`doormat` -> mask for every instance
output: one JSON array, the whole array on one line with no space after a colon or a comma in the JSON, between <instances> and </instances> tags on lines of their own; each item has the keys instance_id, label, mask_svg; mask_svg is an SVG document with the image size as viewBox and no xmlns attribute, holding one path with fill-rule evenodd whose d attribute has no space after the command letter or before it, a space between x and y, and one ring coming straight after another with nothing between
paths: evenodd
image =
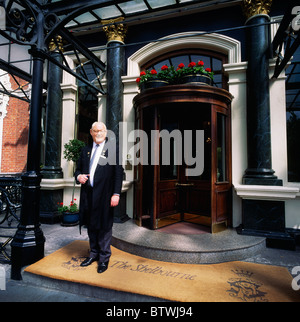
<instances>
[{"instance_id":1,"label":"doormat","mask_svg":"<svg viewBox=\"0 0 300 322\"><path fill-rule=\"evenodd\" d=\"M87 267L81 267L80 264L88 254L89 241L75 241L45 257L41 260L27 267L25 271L33 274L45 276L53 279L91 285L93 286L161 298L172 301L189 302L300 302L300 293L293 290L292 285L292 277L286 268L274 266L241 262L237 261L218 264L201 265L197 264L181 264L157 261L141 257L124 252L112 247L112 254L107 272L97 274L97 261Z\"/></svg>"}]
</instances>

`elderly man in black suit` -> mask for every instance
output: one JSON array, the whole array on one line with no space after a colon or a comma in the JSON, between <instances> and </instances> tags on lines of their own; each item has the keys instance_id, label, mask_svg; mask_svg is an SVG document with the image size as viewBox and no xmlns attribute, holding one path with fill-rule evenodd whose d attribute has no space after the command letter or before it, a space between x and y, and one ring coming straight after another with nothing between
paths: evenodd
<instances>
[{"instance_id":1,"label":"elderly man in black suit","mask_svg":"<svg viewBox=\"0 0 300 322\"><path fill-rule=\"evenodd\" d=\"M119 204L123 177L123 167L119 163L119 155L115 140L107 138L107 130L105 124L101 122L94 122L90 130L90 133L93 139L93 145L84 147L81 152L80 158L78 161L75 176L77 182L81 184L80 203L79 211L80 219L80 226L87 225L90 247L90 255L81 264L81 266L87 266L98 259L98 273L106 272L111 254L110 244L111 244L113 220L113 208Z\"/></svg>"}]
</instances>

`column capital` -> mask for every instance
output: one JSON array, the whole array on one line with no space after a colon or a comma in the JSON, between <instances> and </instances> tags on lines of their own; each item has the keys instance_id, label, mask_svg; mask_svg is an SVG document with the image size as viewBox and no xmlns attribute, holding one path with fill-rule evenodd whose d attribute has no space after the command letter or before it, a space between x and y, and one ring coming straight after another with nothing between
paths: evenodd
<instances>
[{"instance_id":1,"label":"column capital","mask_svg":"<svg viewBox=\"0 0 300 322\"><path fill-rule=\"evenodd\" d=\"M125 36L127 32L127 26L121 22L125 19L122 17L118 17L120 18L105 20L101 20L101 22L103 26L103 30L106 34L108 41L117 41L124 42Z\"/></svg>"},{"instance_id":2,"label":"column capital","mask_svg":"<svg viewBox=\"0 0 300 322\"><path fill-rule=\"evenodd\" d=\"M49 43L48 48L50 52L55 52L62 51L63 53L63 38L59 35L54 38L56 39L51 39L51 41Z\"/></svg>"},{"instance_id":3,"label":"column capital","mask_svg":"<svg viewBox=\"0 0 300 322\"><path fill-rule=\"evenodd\" d=\"M248 20L249 19L255 15L259 15L263 14L268 15L272 4L272 0L243 0L243 5L242 3L244 13Z\"/></svg>"}]
</instances>

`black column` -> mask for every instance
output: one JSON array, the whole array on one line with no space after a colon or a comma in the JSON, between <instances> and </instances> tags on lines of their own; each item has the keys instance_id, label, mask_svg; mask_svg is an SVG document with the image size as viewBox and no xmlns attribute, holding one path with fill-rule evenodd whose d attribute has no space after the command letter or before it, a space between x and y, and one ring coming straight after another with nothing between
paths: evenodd
<instances>
[{"instance_id":1,"label":"black column","mask_svg":"<svg viewBox=\"0 0 300 322\"><path fill-rule=\"evenodd\" d=\"M270 114L269 89L269 62L270 44L269 25L265 24L269 21L269 17L264 14L259 14L252 17L247 21L246 25L254 27L247 28L246 43L246 47L248 64L247 75L247 132L248 138L247 142L248 162L248 166L243 178L243 184L256 185L274 185L278 186L282 185L282 181L275 176L272 168L271 149ZM242 225L237 231L243 234L266 237L266 245L270 247L292 249L295 247L295 242L286 231L285 226L285 202L279 200L243 199L242 204Z\"/></svg>"},{"instance_id":2,"label":"black column","mask_svg":"<svg viewBox=\"0 0 300 322\"><path fill-rule=\"evenodd\" d=\"M42 88L43 80L43 65L44 61L40 52L44 42L43 35L44 30L43 26L44 20L42 14L39 14L37 21L37 32L38 42L37 47L32 48L33 64L32 91L30 110L29 137L28 144L27 167L27 171L22 177L22 207L19 225L11 245L11 259L12 263L11 270L11 278L19 280L22 279L21 274L21 268L26 265L30 264L44 257L44 247L45 239L39 223L40 184L41 180L40 169L41 131Z\"/></svg>"},{"instance_id":3,"label":"black column","mask_svg":"<svg viewBox=\"0 0 300 322\"><path fill-rule=\"evenodd\" d=\"M60 85L62 81L62 69L58 66L49 61L48 72L48 82L47 99L46 120L45 147L45 163L41 173L43 178L52 179L62 178L63 174L61 166L61 145L62 123L62 91ZM63 192L62 188L57 190L41 190L41 200L40 205L41 209L40 216L40 221L44 223L56 223L60 218L60 214L57 209L57 204L63 200ZM55 60L61 62L62 58L58 52L54 51L50 53Z\"/></svg>"},{"instance_id":4,"label":"black column","mask_svg":"<svg viewBox=\"0 0 300 322\"><path fill-rule=\"evenodd\" d=\"M282 180L277 179L272 168L271 151L270 114L269 89L269 57L270 45L269 26L264 24L270 21L268 15L257 15L252 17L246 23L248 26L261 24L247 29L246 34L246 50L248 63L247 76L247 132L248 138L247 142L248 160L248 167L244 174L243 181L244 184L262 185L282 185Z\"/></svg>"},{"instance_id":5,"label":"black column","mask_svg":"<svg viewBox=\"0 0 300 322\"><path fill-rule=\"evenodd\" d=\"M45 151L45 163L42 172L43 177L53 179L58 178L62 178L63 174L61 166L61 142L62 120L62 91L60 86L62 81L62 70L63 69L49 61L48 72L48 82L47 99L46 122ZM52 52L51 55L57 61L61 62L62 58L58 52Z\"/></svg>"},{"instance_id":6,"label":"black column","mask_svg":"<svg viewBox=\"0 0 300 322\"><path fill-rule=\"evenodd\" d=\"M123 86L121 76L124 75L125 57L124 48L122 45L123 43L119 41L110 41L107 46L108 46L107 55L107 89L106 122L107 128L115 133L118 144L119 142L119 122L123 122Z\"/></svg>"},{"instance_id":7,"label":"black column","mask_svg":"<svg viewBox=\"0 0 300 322\"><path fill-rule=\"evenodd\" d=\"M124 75L125 57L125 50L123 46L121 41L111 41L108 43L107 58L107 92L106 115L106 123L108 130L113 131L116 137L116 142L119 147L119 152L121 156L122 154L119 135L119 123L123 121L123 86L121 76ZM129 218L126 214L126 193L122 193L119 206L114 208L114 222L126 222Z\"/></svg>"}]
</instances>

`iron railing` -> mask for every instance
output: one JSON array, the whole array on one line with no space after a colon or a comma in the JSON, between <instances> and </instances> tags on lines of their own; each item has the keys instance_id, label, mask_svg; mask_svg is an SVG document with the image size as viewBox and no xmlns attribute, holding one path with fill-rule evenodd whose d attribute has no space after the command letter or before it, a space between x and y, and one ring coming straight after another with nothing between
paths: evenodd
<instances>
[{"instance_id":1,"label":"iron railing","mask_svg":"<svg viewBox=\"0 0 300 322\"><path fill-rule=\"evenodd\" d=\"M16 229L19 222L21 206L21 195L22 197L21 188L21 177L0 177L0 263L9 264L11 260L10 253L10 243L12 240Z\"/></svg>"}]
</instances>

